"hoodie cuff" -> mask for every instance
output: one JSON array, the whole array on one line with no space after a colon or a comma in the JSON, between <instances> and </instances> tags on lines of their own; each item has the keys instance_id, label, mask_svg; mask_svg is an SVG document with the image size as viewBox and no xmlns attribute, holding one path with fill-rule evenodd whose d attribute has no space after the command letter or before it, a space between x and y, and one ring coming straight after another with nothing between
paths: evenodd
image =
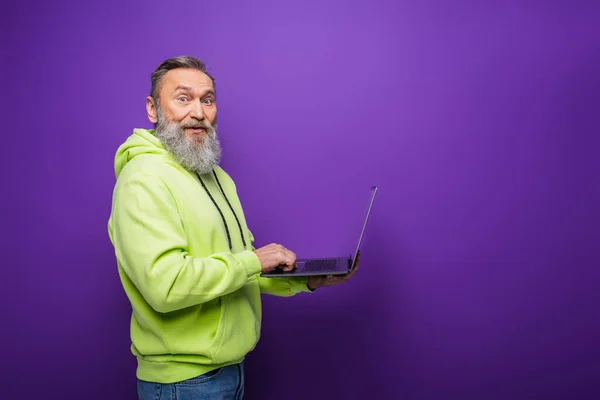
<instances>
[{"instance_id":1,"label":"hoodie cuff","mask_svg":"<svg viewBox=\"0 0 600 400\"><path fill-rule=\"evenodd\" d=\"M290 278L290 289L294 294L304 292L308 292L310 293L315 291L309 289L307 285L307 277L297 277L295 278Z\"/></svg>"},{"instance_id":2,"label":"hoodie cuff","mask_svg":"<svg viewBox=\"0 0 600 400\"><path fill-rule=\"evenodd\" d=\"M262 267L260 261L258 257L254 252L249 250L246 250L235 255L240 261L245 268L247 273L247 277L250 277L259 273L262 272Z\"/></svg>"}]
</instances>

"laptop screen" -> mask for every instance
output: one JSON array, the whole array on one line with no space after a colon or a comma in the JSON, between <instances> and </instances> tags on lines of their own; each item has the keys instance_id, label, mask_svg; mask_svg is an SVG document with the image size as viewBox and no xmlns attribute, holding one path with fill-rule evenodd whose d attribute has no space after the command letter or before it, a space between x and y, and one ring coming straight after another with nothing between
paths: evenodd
<instances>
[{"instance_id":1,"label":"laptop screen","mask_svg":"<svg viewBox=\"0 0 600 400\"><path fill-rule=\"evenodd\" d=\"M370 189L370 193L369 200L363 225L358 241L356 250L352 259L352 268L354 268L356 259L359 251L360 247L370 215L374 201L378 188L377 186L372 186Z\"/></svg>"}]
</instances>

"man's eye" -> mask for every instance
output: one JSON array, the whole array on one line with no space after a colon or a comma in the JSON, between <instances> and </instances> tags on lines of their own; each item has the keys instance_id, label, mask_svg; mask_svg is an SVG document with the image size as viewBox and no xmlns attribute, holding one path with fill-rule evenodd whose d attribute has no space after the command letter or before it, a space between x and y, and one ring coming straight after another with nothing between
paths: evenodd
<instances>
[{"instance_id":1,"label":"man's eye","mask_svg":"<svg viewBox=\"0 0 600 400\"><path fill-rule=\"evenodd\" d=\"M179 96L178 101L183 102L187 101L187 98L185 97L180 97Z\"/></svg>"},{"instance_id":2,"label":"man's eye","mask_svg":"<svg viewBox=\"0 0 600 400\"><path fill-rule=\"evenodd\" d=\"M204 99L203 101L204 103L209 105L213 104L213 100L211 99Z\"/></svg>"}]
</instances>

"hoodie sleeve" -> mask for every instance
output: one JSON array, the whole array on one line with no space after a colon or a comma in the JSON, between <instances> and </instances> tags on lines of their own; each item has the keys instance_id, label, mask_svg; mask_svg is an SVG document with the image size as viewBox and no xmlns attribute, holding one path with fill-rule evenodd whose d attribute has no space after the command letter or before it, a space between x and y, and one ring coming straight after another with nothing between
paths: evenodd
<instances>
[{"instance_id":1,"label":"hoodie sleeve","mask_svg":"<svg viewBox=\"0 0 600 400\"><path fill-rule=\"evenodd\" d=\"M261 272L260 262L254 251L247 250L236 254L228 253L217 253L204 258L191 257L186 251L188 243L173 197L160 177L143 173L136 173L123 182L115 193L112 220L112 239L115 247L116 255L124 271L152 308L161 313L165 313L203 303L233 292L242 287L248 282L248 278Z\"/></svg>"},{"instance_id":2,"label":"hoodie sleeve","mask_svg":"<svg viewBox=\"0 0 600 400\"><path fill-rule=\"evenodd\" d=\"M260 287L261 293L284 297L289 297L302 292L314 292L307 287L307 277L279 278L264 278L259 275L258 280ZM254 241L255 243L254 236L250 230L248 230L252 245L252 249L255 250Z\"/></svg>"},{"instance_id":3,"label":"hoodie sleeve","mask_svg":"<svg viewBox=\"0 0 600 400\"><path fill-rule=\"evenodd\" d=\"M261 293L284 297L289 297L302 292L312 292L307 285L307 277L281 278L265 278L259 276L258 280L260 287Z\"/></svg>"}]
</instances>

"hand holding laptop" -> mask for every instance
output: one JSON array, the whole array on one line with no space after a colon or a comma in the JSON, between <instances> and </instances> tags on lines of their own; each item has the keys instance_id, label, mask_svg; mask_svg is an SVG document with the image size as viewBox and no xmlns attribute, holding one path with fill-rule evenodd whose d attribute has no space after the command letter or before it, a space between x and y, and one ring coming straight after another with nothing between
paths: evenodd
<instances>
[{"instance_id":1,"label":"hand holding laptop","mask_svg":"<svg viewBox=\"0 0 600 400\"><path fill-rule=\"evenodd\" d=\"M323 275L309 276L307 280L307 285L309 289L314 290L322 287L326 287L338 285L344 283L354 276L359 268L360 260L360 250L357 255L354 267L350 272L344 275Z\"/></svg>"}]
</instances>

